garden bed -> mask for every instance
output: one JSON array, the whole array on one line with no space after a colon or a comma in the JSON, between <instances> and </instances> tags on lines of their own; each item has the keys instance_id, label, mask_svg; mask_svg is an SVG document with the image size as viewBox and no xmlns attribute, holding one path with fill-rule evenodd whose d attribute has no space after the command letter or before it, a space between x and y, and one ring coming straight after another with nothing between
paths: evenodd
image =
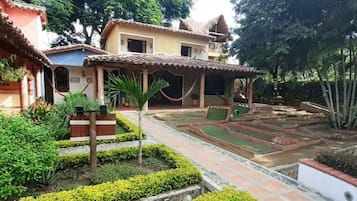
<instances>
[{"instance_id":1,"label":"garden bed","mask_svg":"<svg viewBox=\"0 0 357 201\"><path fill-rule=\"evenodd\" d=\"M117 114L115 115L117 122L116 130L120 132L117 132L115 139L109 139L97 140L97 144L104 144L117 143L125 141L129 141L138 140L139 138L139 128L134 124L128 120L122 115L121 114ZM80 141L62 140L60 141L56 141L55 144L58 148L76 147L79 146L89 145L89 140ZM143 136L145 139L145 135L143 132Z\"/></svg>"},{"instance_id":2,"label":"garden bed","mask_svg":"<svg viewBox=\"0 0 357 201\"><path fill-rule=\"evenodd\" d=\"M99 201L104 200L136 200L143 197L153 196L166 191L174 189L178 189L190 185L199 183L202 177L198 169L182 156L167 147L163 145L149 145L143 147L143 153L146 160L144 175L135 176L125 180L121 179L110 182L95 185L78 187L70 190L43 194L36 197L28 197L19 199L22 201L28 201L39 200L43 201L54 200L95 200ZM119 162L134 160L137 156L137 147L125 147L119 149L108 151L100 151L97 156L99 163L102 164L110 162L118 163ZM74 154L70 155L65 155L61 156L57 167L59 171L65 171L63 170L82 168L89 164L89 154ZM158 160L162 161L163 166L158 166Z\"/></svg>"}]
</instances>

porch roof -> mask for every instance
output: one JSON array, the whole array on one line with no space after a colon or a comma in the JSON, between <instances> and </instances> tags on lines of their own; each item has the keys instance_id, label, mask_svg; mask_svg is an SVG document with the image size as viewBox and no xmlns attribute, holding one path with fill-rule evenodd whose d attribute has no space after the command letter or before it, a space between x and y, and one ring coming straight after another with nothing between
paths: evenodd
<instances>
[{"instance_id":1,"label":"porch roof","mask_svg":"<svg viewBox=\"0 0 357 201\"><path fill-rule=\"evenodd\" d=\"M21 30L13 24L13 23L9 18L7 14L3 13L1 7L0 9L0 40L1 48L5 49L9 52L17 54L19 56L24 57L24 59L29 59L30 61L38 63L42 65L49 66L51 63L45 54L39 50L35 48L25 36Z\"/></svg>"},{"instance_id":2,"label":"porch roof","mask_svg":"<svg viewBox=\"0 0 357 201\"><path fill-rule=\"evenodd\" d=\"M123 54L119 55L97 55L89 56L84 59L84 66L106 65L115 64L124 64L137 66L148 67L170 67L186 69L194 69L210 71L220 71L225 72L238 73L247 76L253 76L261 74L264 74L264 72L252 67L243 66L210 61L195 59L187 57L177 56L171 56L159 54Z\"/></svg>"}]
</instances>

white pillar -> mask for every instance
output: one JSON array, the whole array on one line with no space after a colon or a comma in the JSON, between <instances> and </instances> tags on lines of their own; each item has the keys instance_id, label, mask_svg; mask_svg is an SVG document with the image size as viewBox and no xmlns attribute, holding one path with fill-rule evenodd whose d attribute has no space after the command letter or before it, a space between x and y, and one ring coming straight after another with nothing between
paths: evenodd
<instances>
[{"instance_id":1,"label":"white pillar","mask_svg":"<svg viewBox=\"0 0 357 201\"><path fill-rule=\"evenodd\" d=\"M100 104L104 104L104 73L103 66L97 66L97 85L98 91L97 98Z\"/></svg>"},{"instance_id":2,"label":"white pillar","mask_svg":"<svg viewBox=\"0 0 357 201\"><path fill-rule=\"evenodd\" d=\"M144 93L147 92L148 88L148 70L149 69L145 68L143 70L143 91ZM143 108L143 111L148 111L148 102L146 102Z\"/></svg>"},{"instance_id":3,"label":"white pillar","mask_svg":"<svg viewBox=\"0 0 357 201\"><path fill-rule=\"evenodd\" d=\"M28 85L28 77L26 73L25 75L21 81L21 92L20 96L21 104L21 110L26 110L28 108L29 104L29 100Z\"/></svg>"},{"instance_id":4,"label":"white pillar","mask_svg":"<svg viewBox=\"0 0 357 201\"><path fill-rule=\"evenodd\" d=\"M39 69L41 68L37 69L35 77L36 83L36 97L42 97L41 81L41 69Z\"/></svg>"},{"instance_id":5,"label":"white pillar","mask_svg":"<svg viewBox=\"0 0 357 201\"><path fill-rule=\"evenodd\" d=\"M205 104L205 73L202 72L201 74L200 85L200 99L199 106L200 108L204 108Z\"/></svg>"}]
</instances>

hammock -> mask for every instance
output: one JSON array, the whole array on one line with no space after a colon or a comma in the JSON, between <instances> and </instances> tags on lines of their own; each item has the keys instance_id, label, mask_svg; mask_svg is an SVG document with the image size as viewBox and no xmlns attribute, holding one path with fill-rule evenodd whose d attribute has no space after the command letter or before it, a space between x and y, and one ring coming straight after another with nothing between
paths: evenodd
<instances>
[{"instance_id":1,"label":"hammock","mask_svg":"<svg viewBox=\"0 0 357 201\"><path fill-rule=\"evenodd\" d=\"M46 80L48 82L52 89L54 89L55 93L59 94L61 96L65 97L66 95L60 92L47 77ZM84 92L88 87L90 83L88 81L86 85L80 92L80 93L84 93Z\"/></svg>"},{"instance_id":2,"label":"hammock","mask_svg":"<svg viewBox=\"0 0 357 201\"><path fill-rule=\"evenodd\" d=\"M167 99L174 102L178 102L181 101L192 93L193 90L195 85L196 85L198 78L198 76L195 81L193 83L191 87L186 93L185 95L179 98L173 98L164 93L163 90L160 90L160 93Z\"/></svg>"}]
</instances>

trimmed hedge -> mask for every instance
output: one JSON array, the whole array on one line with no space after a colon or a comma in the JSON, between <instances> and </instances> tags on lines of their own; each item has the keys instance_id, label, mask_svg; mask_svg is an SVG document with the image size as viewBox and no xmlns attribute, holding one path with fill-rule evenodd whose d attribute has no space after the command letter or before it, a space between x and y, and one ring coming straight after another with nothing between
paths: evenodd
<instances>
[{"instance_id":1,"label":"trimmed hedge","mask_svg":"<svg viewBox=\"0 0 357 201\"><path fill-rule=\"evenodd\" d=\"M191 163L185 158L164 145L149 145L143 147L143 156L149 156L156 155L168 162L173 169L163 171L143 176L138 176L125 180L118 180L114 182L110 182L92 186L83 186L71 190L54 193L43 194L36 198L32 197L21 198L20 201L50 201L54 200L59 201L122 201L137 200L144 197L147 197L156 195L166 191L182 188L194 184L199 183L202 179L200 171ZM97 155L99 162L131 159L132 158L136 158L138 150L136 147L125 147L109 151L100 151ZM89 154L74 154L60 156L59 168L74 168L72 167L85 164L89 164Z\"/></svg>"},{"instance_id":2,"label":"trimmed hedge","mask_svg":"<svg viewBox=\"0 0 357 201\"><path fill-rule=\"evenodd\" d=\"M225 188L221 191L216 191L205 194L193 199L193 201L257 201L257 199L253 198L249 193L241 191L238 191L232 188Z\"/></svg>"},{"instance_id":3,"label":"trimmed hedge","mask_svg":"<svg viewBox=\"0 0 357 201\"><path fill-rule=\"evenodd\" d=\"M357 156L347 152L336 152L330 151L328 150L317 154L314 160L320 163L335 169L343 172L353 177L357 178Z\"/></svg>"},{"instance_id":4,"label":"trimmed hedge","mask_svg":"<svg viewBox=\"0 0 357 201\"><path fill-rule=\"evenodd\" d=\"M111 139L99 140L98 139L97 144L106 144L117 143L127 141L139 140L139 128L134 124L128 120L123 116L119 114L116 114L116 118L118 123L126 130L127 130L127 133L119 134L116 135L116 139ZM60 140L62 141L57 141L53 143L59 148L77 147L80 146L89 145L90 141L78 141L64 140ZM143 132L143 138L145 138L145 134Z\"/></svg>"}]
</instances>

